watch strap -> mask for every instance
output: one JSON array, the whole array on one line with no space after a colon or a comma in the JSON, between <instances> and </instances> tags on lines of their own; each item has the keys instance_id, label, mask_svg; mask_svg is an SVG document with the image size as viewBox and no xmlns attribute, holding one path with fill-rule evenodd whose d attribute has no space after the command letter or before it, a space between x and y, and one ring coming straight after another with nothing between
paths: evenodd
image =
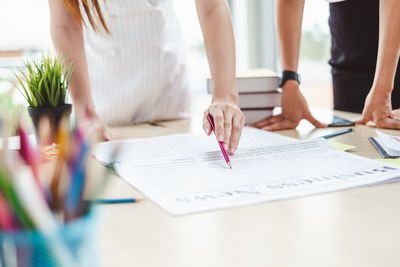
<instances>
[{"instance_id":1,"label":"watch strap","mask_svg":"<svg viewBox=\"0 0 400 267\"><path fill-rule=\"evenodd\" d=\"M294 80L298 82L299 84L301 83L300 79L300 75L293 71L285 70L282 72L282 76L280 80L279 87L280 89L286 82L286 81L290 80Z\"/></svg>"}]
</instances>

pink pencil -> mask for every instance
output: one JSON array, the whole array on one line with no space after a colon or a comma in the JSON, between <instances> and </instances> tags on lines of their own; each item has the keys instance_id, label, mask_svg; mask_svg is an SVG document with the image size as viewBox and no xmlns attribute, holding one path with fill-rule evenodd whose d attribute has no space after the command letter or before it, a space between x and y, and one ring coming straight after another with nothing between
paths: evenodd
<instances>
[{"instance_id":1,"label":"pink pencil","mask_svg":"<svg viewBox=\"0 0 400 267\"><path fill-rule=\"evenodd\" d=\"M227 153L225 149L222 141L218 141L221 151L228 166L232 169L232 166L229 158ZM213 117L209 114L207 114L207 118L211 126L212 130L214 133L215 135L215 126Z\"/></svg>"},{"instance_id":2,"label":"pink pencil","mask_svg":"<svg viewBox=\"0 0 400 267\"><path fill-rule=\"evenodd\" d=\"M0 193L0 229L2 229L6 231L12 231L16 228L15 227L13 220L12 214L9 209L6 201L2 196Z\"/></svg>"},{"instance_id":3,"label":"pink pencil","mask_svg":"<svg viewBox=\"0 0 400 267\"><path fill-rule=\"evenodd\" d=\"M39 188L41 187L39 179L38 168L38 158L35 154L35 152L31 146L30 147L29 139L28 135L24 127L20 123L18 127L18 131L20 136L20 156L22 157L26 164L30 165L36 182L38 184Z\"/></svg>"}]
</instances>

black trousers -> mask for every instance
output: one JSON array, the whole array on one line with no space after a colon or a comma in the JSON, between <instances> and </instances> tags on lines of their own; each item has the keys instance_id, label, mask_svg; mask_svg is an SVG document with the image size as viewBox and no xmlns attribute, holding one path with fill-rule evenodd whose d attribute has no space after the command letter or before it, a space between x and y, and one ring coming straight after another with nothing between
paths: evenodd
<instances>
[{"instance_id":1,"label":"black trousers","mask_svg":"<svg viewBox=\"0 0 400 267\"><path fill-rule=\"evenodd\" d=\"M378 48L379 24L379 0L347 0L347 1L330 4L330 12L329 23L332 37L331 52L331 59L329 62L332 68L332 72L334 103L334 108L340 110L354 112L362 112L366 96L371 88L373 81L375 72ZM394 89L392 93L392 108L400 108L400 68L397 69Z\"/></svg>"}]
</instances>

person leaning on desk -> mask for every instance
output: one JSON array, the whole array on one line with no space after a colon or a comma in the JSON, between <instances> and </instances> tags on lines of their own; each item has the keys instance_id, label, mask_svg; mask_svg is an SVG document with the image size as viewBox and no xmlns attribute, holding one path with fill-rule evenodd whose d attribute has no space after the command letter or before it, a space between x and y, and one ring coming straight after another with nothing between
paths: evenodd
<instances>
[{"instance_id":1,"label":"person leaning on desk","mask_svg":"<svg viewBox=\"0 0 400 267\"><path fill-rule=\"evenodd\" d=\"M365 124L370 121L380 128L387 128L400 129L400 110L393 110L392 108L400 108L400 68L397 68L400 50L400 0L332 0L330 4L330 14L329 23L332 35L331 59L334 100L334 109L352 112L362 112L362 117L356 123ZM311 122L316 127L326 127L311 115L305 99L299 89L299 82L297 73L301 32L301 27L304 4L304 0L277 0L277 25L283 74L282 96L282 115L272 116L254 125L267 130L295 129L301 119L305 119Z\"/></svg>"},{"instance_id":2,"label":"person leaning on desk","mask_svg":"<svg viewBox=\"0 0 400 267\"><path fill-rule=\"evenodd\" d=\"M173 6L172 0L114 0L110 1L94 0L89 1L77 0L49 0L51 19L51 34L56 50L67 56L68 60L74 63L75 71L71 84L71 93L76 114L85 114L97 121L104 134L105 139L109 139L106 125L124 125L142 122L181 118L188 115L189 103L189 95L185 56L180 27ZM244 116L238 106L238 95L235 78L235 49L232 26L229 9L225 0L196 0L197 11L203 34L211 72L215 88L212 102L207 111L214 117L217 138L228 146L231 155L237 147L244 122ZM204 126L208 134L212 134L208 122Z\"/></svg>"}]
</instances>

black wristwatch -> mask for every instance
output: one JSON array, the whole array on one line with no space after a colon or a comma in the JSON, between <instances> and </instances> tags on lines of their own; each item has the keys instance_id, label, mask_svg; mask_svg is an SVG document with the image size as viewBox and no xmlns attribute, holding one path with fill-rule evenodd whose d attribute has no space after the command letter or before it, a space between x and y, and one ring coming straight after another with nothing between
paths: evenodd
<instances>
[{"instance_id":1,"label":"black wristwatch","mask_svg":"<svg viewBox=\"0 0 400 267\"><path fill-rule=\"evenodd\" d=\"M298 82L300 85L300 75L293 71L285 70L282 72L282 76L280 80L279 88L283 88L282 87L286 82L286 81L290 80L294 80Z\"/></svg>"}]
</instances>

